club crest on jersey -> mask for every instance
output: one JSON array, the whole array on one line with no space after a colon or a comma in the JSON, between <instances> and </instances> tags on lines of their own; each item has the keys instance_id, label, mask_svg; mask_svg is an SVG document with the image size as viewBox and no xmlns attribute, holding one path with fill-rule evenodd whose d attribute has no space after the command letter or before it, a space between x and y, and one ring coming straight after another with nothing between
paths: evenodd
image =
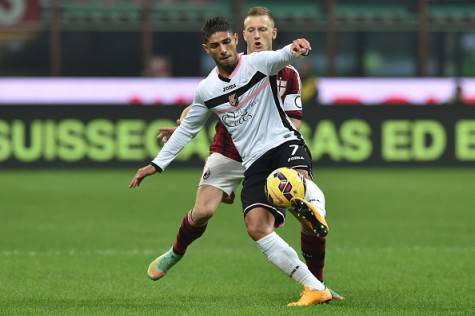
<instances>
[{"instance_id":1,"label":"club crest on jersey","mask_svg":"<svg viewBox=\"0 0 475 316\"><path fill-rule=\"evenodd\" d=\"M230 94L228 97L229 102L231 106L236 107L239 105L239 100L236 94L237 93L232 93L234 94Z\"/></svg>"}]
</instances>

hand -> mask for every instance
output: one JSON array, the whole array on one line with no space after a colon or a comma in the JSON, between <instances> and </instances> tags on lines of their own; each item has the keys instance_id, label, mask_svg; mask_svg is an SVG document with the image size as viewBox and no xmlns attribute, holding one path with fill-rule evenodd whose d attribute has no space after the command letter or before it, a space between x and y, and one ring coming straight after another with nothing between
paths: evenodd
<instances>
[{"instance_id":1,"label":"hand","mask_svg":"<svg viewBox=\"0 0 475 316\"><path fill-rule=\"evenodd\" d=\"M298 56L307 56L309 53L311 49L310 43L305 39L303 38L299 39L297 39L293 41L291 45L291 49L294 54Z\"/></svg>"},{"instance_id":2,"label":"hand","mask_svg":"<svg viewBox=\"0 0 475 316\"><path fill-rule=\"evenodd\" d=\"M172 128L161 128L160 127L159 132L156 137L158 141L160 141L164 144L168 141L171 136L176 129L175 127L170 127Z\"/></svg>"},{"instance_id":3,"label":"hand","mask_svg":"<svg viewBox=\"0 0 475 316\"><path fill-rule=\"evenodd\" d=\"M132 179L129 184L129 188L132 188L139 187L140 184L143 179L148 176L156 172L156 171L155 167L151 165L148 165L144 167L139 169L138 170L135 175Z\"/></svg>"}]
</instances>

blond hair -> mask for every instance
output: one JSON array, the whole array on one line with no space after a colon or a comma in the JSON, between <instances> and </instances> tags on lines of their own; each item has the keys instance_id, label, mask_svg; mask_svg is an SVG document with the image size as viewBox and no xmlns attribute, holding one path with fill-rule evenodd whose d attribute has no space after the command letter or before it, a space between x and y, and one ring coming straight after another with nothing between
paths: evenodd
<instances>
[{"instance_id":1,"label":"blond hair","mask_svg":"<svg viewBox=\"0 0 475 316\"><path fill-rule=\"evenodd\" d=\"M248 17L255 16L268 16L269 18L275 26L275 21L274 17L272 13L268 8L261 6L254 6L249 9L247 13L246 18Z\"/></svg>"}]
</instances>

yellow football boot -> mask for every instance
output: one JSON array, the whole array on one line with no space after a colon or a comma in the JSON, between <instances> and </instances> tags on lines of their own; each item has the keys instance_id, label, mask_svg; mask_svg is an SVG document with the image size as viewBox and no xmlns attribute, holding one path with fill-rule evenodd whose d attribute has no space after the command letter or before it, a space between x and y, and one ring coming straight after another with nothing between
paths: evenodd
<instances>
[{"instance_id":1,"label":"yellow football boot","mask_svg":"<svg viewBox=\"0 0 475 316\"><path fill-rule=\"evenodd\" d=\"M329 228L327 223L324 217L320 215L320 214L311 203L308 202L304 199L298 197L294 197L291 201L291 206L289 210L302 224L306 226L315 233L318 237L324 237L328 234Z\"/></svg>"},{"instance_id":2,"label":"yellow football boot","mask_svg":"<svg viewBox=\"0 0 475 316\"><path fill-rule=\"evenodd\" d=\"M307 287L306 286L301 294L301 295L300 299L296 302L289 303L287 306L294 307L299 307L308 306L316 304L324 303L329 301L332 300L332 294L329 289L325 288L324 290L313 290Z\"/></svg>"}]
</instances>

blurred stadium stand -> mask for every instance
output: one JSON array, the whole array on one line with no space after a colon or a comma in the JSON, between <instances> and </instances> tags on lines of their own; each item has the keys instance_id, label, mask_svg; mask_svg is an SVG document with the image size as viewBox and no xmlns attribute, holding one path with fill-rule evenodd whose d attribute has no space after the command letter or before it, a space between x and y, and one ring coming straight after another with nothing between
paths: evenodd
<instances>
[{"instance_id":1,"label":"blurred stadium stand","mask_svg":"<svg viewBox=\"0 0 475 316\"><path fill-rule=\"evenodd\" d=\"M200 47L201 39L198 32L207 17L224 14L241 32L242 18L250 7L257 5L267 6L274 12L280 33L274 47L279 47L298 36L309 37L315 50L307 60L315 77L398 77L435 77L458 78L475 76L475 0L300 0L289 1L279 0L100 0L0 0L0 77L133 77L154 76L150 68L157 58L166 62L167 73L172 77L200 77L207 73L212 64Z\"/></svg>"},{"instance_id":2,"label":"blurred stadium stand","mask_svg":"<svg viewBox=\"0 0 475 316\"><path fill-rule=\"evenodd\" d=\"M0 162L3 168L90 167L132 167L154 156L159 148L154 136L159 127L172 126L183 107L177 106L118 106L123 105L185 105L190 103L199 80L215 65L202 49L199 31L207 17L225 15L240 34L243 18L250 7L260 5L269 7L274 12L279 32L273 48L278 48L298 37L306 37L312 42L313 52L296 66L300 71L303 85L302 99L306 107L302 131L314 158L320 165L343 166L475 166L475 106L475 91L475 0L421 0L189 0L0 0ZM212 121L177 160L180 166L201 166L213 133ZM240 49L246 48L241 40Z\"/></svg>"}]
</instances>

